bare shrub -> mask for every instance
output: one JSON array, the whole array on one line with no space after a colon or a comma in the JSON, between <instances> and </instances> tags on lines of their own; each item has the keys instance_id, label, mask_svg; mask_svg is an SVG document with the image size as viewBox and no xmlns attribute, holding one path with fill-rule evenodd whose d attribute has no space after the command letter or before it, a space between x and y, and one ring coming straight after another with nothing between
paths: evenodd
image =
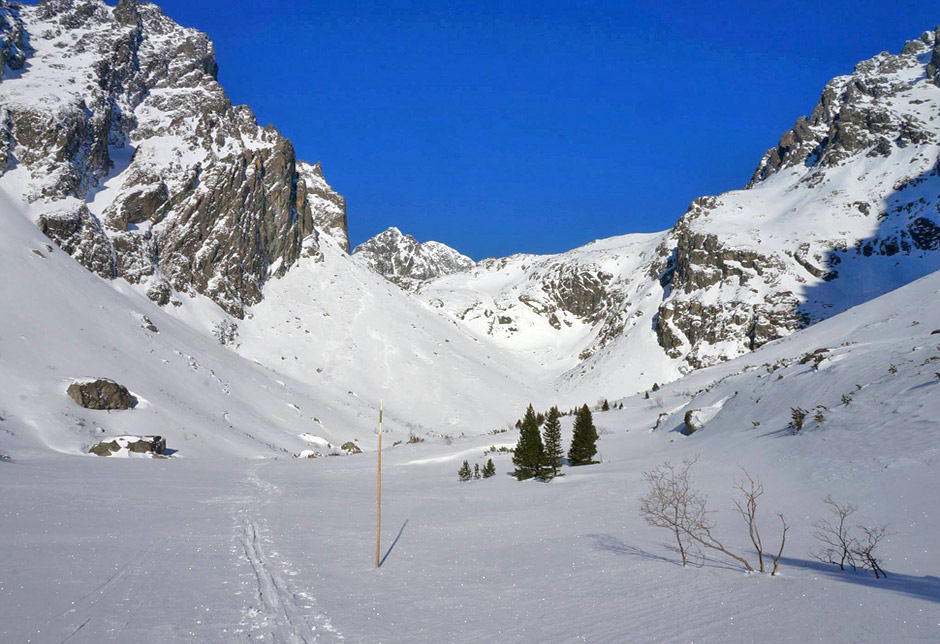
<instances>
[{"instance_id":1,"label":"bare shrub","mask_svg":"<svg viewBox=\"0 0 940 644\"><path fill-rule=\"evenodd\" d=\"M882 577L887 578L886 574L880 565L880 559L875 553L875 551L881 541L888 535L887 526L881 525L877 525L873 527L868 527L859 525L858 527L865 535L864 539L857 539L852 553L859 558L863 565L872 570L877 579Z\"/></svg>"},{"instance_id":2,"label":"bare shrub","mask_svg":"<svg viewBox=\"0 0 940 644\"><path fill-rule=\"evenodd\" d=\"M813 536L821 545L811 556L822 562L838 565L841 571L848 565L854 570L858 569L853 551L855 542L847 522L850 516L858 510L857 506L848 503L840 504L827 495L823 501L827 505L831 518L817 521L812 524L815 529Z\"/></svg>"},{"instance_id":3,"label":"bare shrub","mask_svg":"<svg viewBox=\"0 0 940 644\"><path fill-rule=\"evenodd\" d=\"M685 528L689 515L695 512L694 507L704 506L704 499L690 487L690 469L698 459L684 459L682 465L678 466L665 462L642 474L648 485L647 494L641 498L640 514L648 525L670 530L675 538L683 566L688 565L688 539Z\"/></svg>"},{"instance_id":4,"label":"bare shrub","mask_svg":"<svg viewBox=\"0 0 940 644\"><path fill-rule=\"evenodd\" d=\"M757 516L758 500L764 493L763 485L759 478L755 480L745 469L741 468L745 478L739 481L735 481L734 487L740 494L741 499L735 499L734 504L737 511L742 518L748 530L748 534L757 553L760 572L765 572L763 548L757 522ZM786 534L788 527L782 514L778 514L782 524L781 544L777 554L773 558L773 566L772 575L776 575L785 544Z\"/></svg>"},{"instance_id":5,"label":"bare shrub","mask_svg":"<svg viewBox=\"0 0 940 644\"><path fill-rule=\"evenodd\" d=\"M733 500L735 507L748 529L749 536L757 552L760 572L764 572L764 568L762 544L756 520L758 498L764 494L764 489L761 481L753 479L743 467L742 469L745 479L740 481L735 481L734 487L740 494L742 498Z\"/></svg>"},{"instance_id":6,"label":"bare shrub","mask_svg":"<svg viewBox=\"0 0 940 644\"><path fill-rule=\"evenodd\" d=\"M782 526L781 540L780 547L777 554L773 557L773 568L770 576L774 576L778 573L779 561L782 555L786 541L786 535L789 527L786 522L783 514L777 514L781 522Z\"/></svg>"},{"instance_id":7,"label":"bare shrub","mask_svg":"<svg viewBox=\"0 0 940 644\"><path fill-rule=\"evenodd\" d=\"M831 519L817 521L812 526L817 529L812 535L822 544L812 555L821 562L837 565L843 571L847 565L856 571L859 566L872 570L877 579L888 577L880 565L881 559L875 552L882 540L890 534L886 525L863 526L859 525L854 526L865 535L860 538L854 535L848 523L849 519L857 510L857 506L848 503L840 504L828 496L823 501L828 505Z\"/></svg>"},{"instance_id":8,"label":"bare shrub","mask_svg":"<svg viewBox=\"0 0 940 644\"><path fill-rule=\"evenodd\" d=\"M681 467L666 462L643 474L649 486L647 494L641 498L641 515L649 525L670 530L676 540L683 566L688 564L690 547L715 550L737 561L750 573L754 570L747 560L731 552L714 536L715 522L710 518L711 513L707 508L707 497L694 489L691 482L690 471L697 459L684 459Z\"/></svg>"}]
</instances>

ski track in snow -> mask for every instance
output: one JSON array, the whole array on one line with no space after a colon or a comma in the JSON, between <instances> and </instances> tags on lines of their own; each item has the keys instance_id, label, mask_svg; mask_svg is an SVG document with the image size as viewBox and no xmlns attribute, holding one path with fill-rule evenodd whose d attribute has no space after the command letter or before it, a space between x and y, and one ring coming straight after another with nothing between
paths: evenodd
<instances>
[{"instance_id":1,"label":"ski track in snow","mask_svg":"<svg viewBox=\"0 0 940 644\"><path fill-rule=\"evenodd\" d=\"M258 515L260 507L271 502L282 494L278 486L262 479L257 472L268 463L263 461L248 470L247 481L257 492L236 508L235 518L239 526L238 538L242 555L249 564L254 574L254 603L244 610L242 625L250 632L249 640L257 639L292 644L309 644L315 642L334 642L343 640L342 635L333 627L328 618L317 610L311 596L305 592L295 592L274 563L278 553L266 546L273 545L269 532ZM289 562L281 562L281 568L287 571L290 567Z\"/></svg>"},{"instance_id":2,"label":"ski track in snow","mask_svg":"<svg viewBox=\"0 0 940 644\"><path fill-rule=\"evenodd\" d=\"M39 641L63 644L76 641L78 636L84 642L118 641L126 628L133 620L142 602L139 591L141 572L155 566L161 555L165 555L170 541L169 537L155 540L135 556L127 560L109 577L95 588L71 602L72 607L49 618L39 631ZM60 633L67 633L63 639Z\"/></svg>"}]
</instances>

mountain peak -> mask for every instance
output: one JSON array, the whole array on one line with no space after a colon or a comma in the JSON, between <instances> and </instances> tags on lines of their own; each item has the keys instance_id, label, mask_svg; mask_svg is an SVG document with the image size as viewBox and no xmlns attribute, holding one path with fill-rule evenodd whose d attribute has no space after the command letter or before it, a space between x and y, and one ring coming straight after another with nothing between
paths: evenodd
<instances>
[{"instance_id":1,"label":"mountain peak","mask_svg":"<svg viewBox=\"0 0 940 644\"><path fill-rule=\"evenodd\" d=\"M356 247L353 252L354 256L387 279L407 290L414 290L420 287L423 283L435 278L469 269L476 264L473 260L445 244L435 241L419 242L411 235L402 233L397 227L389 227L384 231Z\"/></svg>"},{"instance_id":2,"label":"mountain peak","mask_svg":"<svg viewBox=\"0 0 940 644\"><path fill-rule=\"evenodd\" d=\"M809 117L800 117L792 128L783 134L777 145L765 153L747 186L752 187L784 169L834 167L864 151L869 157L885 157L897 148L930 140L935 134L933 127L919 113L924 110L908 109L931 100L930 85L940 86L940 29L939 25L934 31L925 31L919 39L908 41L899 54L882 52L857 64L852 74L836 77L827 83L818 102Z\"/></svg>"}]
</instances>

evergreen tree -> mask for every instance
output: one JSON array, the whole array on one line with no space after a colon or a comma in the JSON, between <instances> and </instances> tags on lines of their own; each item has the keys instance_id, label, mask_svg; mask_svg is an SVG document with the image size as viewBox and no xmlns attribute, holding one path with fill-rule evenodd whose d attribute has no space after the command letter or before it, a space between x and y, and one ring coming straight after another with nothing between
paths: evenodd
<instances>
[{"instance_id":1,"label":"evergreen tree","mask_svg":"<svg viewBox=\"0 0 940 644\"><path fill-rule=\"evenodd\" d=\"M536 414L536 421L538 426L540 427L544 424L545 420L545 416L540 412Z\"/></svg>"},{"instance_id":2,"label":"evergreen tree","mask_svg":"<svg viewBox=\"0 0 940 644\"><path fill-rule=\"evenodd\" d=\"M481 474L480 467L478 463L474 463L473 474L473 479L477 480L481 478Z\"/></svg>"},{"instance_id":3,"label":"evergreen tree","mask_svg":"<svg viewBox=\"0 0 940 644\"><path fill-rule=\"evenodd\" d=\"M544 452L536 416L533 408L530 403L521 422L520 435L512 458L515 469L514 474L518 480L525 480L542 474L544 458Z\"/></svg>"},{"instance_id":4,"label":"evergreen tree","mask_svg":"<svg viewBox=\"0 0 940 644\"><path fill-rule=\"evenodd\" d=\"M560 475L560 471L564 454L561 432L560 417L560 413L557 407L552 407L547 414L545 423L543 440L544 442L544 452L545 456L544 460L545 476L551 478Z\"/></svg>"},{"instance_id":5,"label":"evergreen tree","mask_svg":"<svg viewBox=\"0 0 940 644\"><path fill-rule=\"evenodd\" d=\"M659 391L660 387L659 387L658 383L654 383L652 387L652 391L655 392Z\"/></svg>"},{"instance_id":6,"label":"evergreen tree","mask_svg":"<svg viewBox=\"0 0 940 644\"><path fill-rule=\"evenodd\" d=\"M601 410L606 412L610 410L610 407L607 399L605 398L603 401L602 405Z\"/></svg>"},{"instance_id":7,"label":"evergreen tree","mask_svg":"<svg viewBox=\"0 0 940 644\"><path fill-rule=\"evenodd\" d=\"M597 451L596 447L597 433L596 428L593 423L592 415L588 406L584 405L577 413L575 418L573 436L568 455L569 464L573 466L590 464L594 462L593 458Z\"/></svg>"},{"instance_id":8,"label":"evergreen tree","mask_svg":"<svg viewBox=\"0 0 940 644\"><path fill-rule=\"evenodd\" d=\"M472 475L470 467L468 461L465 460L461 466L458 471L459 481L467 481L471 480Z\"/></svg>"},{"instance_id":9,"label":"evergreen tree","mask_svg":"<svg viewBox=\"0 0 940 644\"><path fill-rule=\"evenodd\" d=\"M495 466L491 458L490 458L484 466L482 470L482 478L489 478L496 475Z\"/></svg>"}]
</instances>

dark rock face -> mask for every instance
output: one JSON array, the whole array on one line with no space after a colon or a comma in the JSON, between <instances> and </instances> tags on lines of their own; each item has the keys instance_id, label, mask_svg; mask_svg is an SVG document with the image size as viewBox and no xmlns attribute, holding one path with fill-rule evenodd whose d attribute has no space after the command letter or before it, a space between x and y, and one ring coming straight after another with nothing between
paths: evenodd
<instances>
[{"instance_id":1,"label":"dark rock face","mask_svg":"<svg viewBox=\"0 0 940 644\"><path fill-rule=\"evenodd\" d=\"M908 228L911 240L917 249L924 250L935 250L940 249L940 227L932 221L924 217L919 217L910 224Z\"/></svg>"},{"instance_id":2,"label":"dark rock face","mask_svg":"<svg viewBox=\"0 0 940 644\"><path fill-rule=\"evenodd\" d=\"M607 310L609 295L609 286L613 276L600 270L591 270L587 267L558 263L550 268L541 278L541 288L558 308L569 312L579 318L592 323L599 321Z\"/></svg>"},{"instance_id":3,"label":"dark rock face","mask_svg":"<svg viewBox=\"0 0 940 644\"><path fill-rule=\"evenodd\" d=\"M927 67L927 76L934 84L940 87L940 25L934 31L933 45L934 45L930 61Z\"/></svg>"},{"instance_id":4,"label":"dark rock face","mask_svg":"<svg viewBox=\"0 0 940 644\"><path fill-rule=\"evenodd\" d=\"M116 270L112 246L99 222L88 210L84 204L79 204L75 209L49 212L40 215L37 224L42 232L89 270L106 279L115 278Z\"/></svg>"},{"instance_id":5,"label":"dark rock face","mask_svg":"<svg viewBox=\"0 0 940 644\"><path fill-rule=\"evenodd\" d=\"M797 307L800 301L790 292L769 293L762 301L728 300L705 302L702 295L710 288L724 285L736 289L748 286L751 281L766 282L788 269L781 258L747 249L737 249L726 245L716 234L693 231L689 224L720 204L715 197L698 198L673 230L674 246L661 248L660 253L669 258L652 264L651 274L658 275L667 292L654 319L654 328L659 343L670 357L683 358L695 369L718 362L709 352L709 347L734 341L744 349L752 350L799 328L801 321Z\"/></svg>"},{"instance_id":6,"label":"dark rock face","mask_svg":"<svg viewBox=\"0 0 940 644\"><path fill-rule=\"evenodd\" d=\"M96 410L126 410L132 408L134 404L134 400L127 388L112 380L100 378L93 381L75 382L68 387L67 393L71 399L84 408Z\"/></svg>"},{"instance_id":7,"label":"dark rock face","mask_svg":"<svg viewBox=\"0 0 940 644\"><path fill-rule=\"evenodd\" d=\"M0 174L14 164L28 167L33 177L25 200L51 204L38 222L45 232L86 267L104 277L147 283L157 302L168 303L171 291L206 294L232 315L242 317L244 307L260 301L265 280L283 275L300 257L319 254L317 227L347 249L345 202L324 180L320 168L297 161L292 144L271 127L261 129L247 106L233 106L218 83L214 49L206 35L174 24L155 5L124 1L112 9L100 0L47 0L32 8L0 0L0 54L11 68L21 69L29 56L26 76L35 79L55 69L66 69L73 77L73 86L50 81L47 100L20 89L15 80L0 91ZM111 172L110 196L104 209L86 207Z\"/></svg>"},{"instance_id":8,"label":"dark rock face","mask_svg":"<svg viewBox=\"0 0 940 644\"><path fill-rule=\"evenodd\" d=\"M0 64L0 79L2 79L7 66L13 70L21 70L27 58L28 46L25 41L25 33L19 14L19 7L14 5L0 7Z\"/></svg>"}]
</instances>

